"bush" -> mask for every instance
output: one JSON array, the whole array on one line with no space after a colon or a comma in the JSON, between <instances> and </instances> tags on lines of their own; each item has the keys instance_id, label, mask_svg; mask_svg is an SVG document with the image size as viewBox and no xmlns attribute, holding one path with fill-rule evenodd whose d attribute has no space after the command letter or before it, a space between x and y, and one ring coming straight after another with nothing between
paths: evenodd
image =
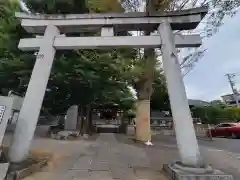
<instances>
[{"instance_id":1,"label":"bush","mask_svg":"<svg viewBox=\"0 0 240 180\"><path fill-rule=\"evenodd\" d=\"M192 113L193 117L196 117L201 119L203 124L217 124L223 122L239 122L240 120L240 108L232 107L218 106L214 105L216 106L199 107L195 107L191 108Z\"/></svg>"}]
</instances>

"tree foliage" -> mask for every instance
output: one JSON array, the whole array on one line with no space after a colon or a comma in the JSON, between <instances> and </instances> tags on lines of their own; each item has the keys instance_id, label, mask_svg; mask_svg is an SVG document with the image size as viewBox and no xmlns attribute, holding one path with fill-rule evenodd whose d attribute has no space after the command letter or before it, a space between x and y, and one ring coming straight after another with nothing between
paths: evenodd
<instances>
[{"instance_id":1,"label":"tree foliage","mask_svg":"<svg viewBox=\"0 0 240 180\"><path fill-rule=\"evenodd\" d=\"M1 43L0 50L0 76L1 92L6 95L9 90L13 90L23 92L26 90L26 84L28 83L30 74L31 74L31 70L33 66L34 60L35 59L33 55L27 53L23 53L17 49L20 37L26 36L26 32L22 29L19 23L16 19L14 15L15 11L21 11L20 6L18 1L9 0L7 1L1 1L0 4L1 8L0 15L1 16L0 23L0 45Z\"/></svg>"},{"instance_id":2,"label":"tree foliage","mask_svg":"<svg viewBox=\"0 0 240 180\"><path fill-rule=\"evenodd\" d=\"M124 10L120 2L119 4L119 1L107 0L86 0L86 2L90 12L98 13L115 12L123 12Z\"/></svg>"},{"instance_id":3,"label":"tree foliage","mask_svg":"<svg viewBox=\"0 0 240 180\"><path fill-rule=\"evenodd\" d=\"M129 11L139 11L144 9L142 7L145 3L145 10L148 12L154 11L173 10L179 10L186 9L203 6L208 6L209 11L207 16L202 23L204 28L200 30L201 37L209 37L215 34L223 23L225 17L229 16L233 16L239 8L240 4L240 0L122 0L125 8ZM196 48L191 50L187 56L183 59L182 64L183 74L184 76L190 72L194 67L197 62L203 57L206 50L205 48Z\"/></svg>"},{"instance_id":4,"label":"tree foliage","mask_svg":"<svg viewBox=\"0 0 240 180\"><path fill-rule=\"evenodd\" d=\"M221 104L213 105L205 107L195 107L191 109L192 112L194 117L197 117L201 119L203 124L216 124L224 122L239 122L240 120L240 108L232 107L228 107L225 105Z\"/></svg>"},{"instance_id":5,"label":"tree foliage","mask_svg":"<svg viewBox=\"0 0 240 180\"><path fill-rule=\"evenodd\" d=\"M236 15L235 14L239 8L240 4L240 0L209 0L208 3L208 5L210 10L208 18L207 18L205 30L207 31L207 34L206 34L208 37L211 36L217 32L219 27L222 25L225 17L230 16L230 17L234 15Z\"/></svg>"},{"instance_id":6,"label":"tree foliage","mask_svg":"<svg viewBox=\"0 0 240 180\"><path fill-rule=\"evenodd\" d=\"M118 51L112 50L100 50L81 50L77 52L77 57L73 59L69 58L69 56L63 56L57 61L55 63L49 83L48 88L51 90L47 93L54 94L60 94L65 96L67 98L56 98L62 100L67 107L72 104L77 104L81 106L92 105L92 106L104 103L121 103L121 98L127 98L133 96L129 93L127 81L125 74L129 65L130 65L131 61L127 61Z\"/></svg>"},{"instance_id":7,"label":"tree foliage","mask_svg":"<svg viewBox=\"0 0 240 180\"><path fill-rule=\"evenodd\" d=\"M67 51L57 51L44 100L44 107L54 114L63 113L71 105L76 104L83 107L89 105L93 107L106 103L118 103L122 109L127 110L132 107L134 101L133 97L128 88L129 84L127 72L131 69L136 54L135 50L119 49L112 49L110 50L89 50ZM33 53L27 53L19 51L17 47L20 38L29 36L21 27L18 20L14 16L14 11L20 11L20 4L13 1L5 1L1 3L2 10L0 13L1 17L0 32L0 42L6 46L0 46L0 67L1 71L0 76L1 91L6 95L9 90L13 90L24 95L29 81L35 60ZM25 2L30 12L39 13L83 13L94 10L94 4L90 4L80 1L38 1L26 0ZM103 5L101 11L111 11L111 2L110 7L105 10ZM121 7L119 6L114 9L114 4L113 11Z\"/></svg>"},{"instance_id":8,"label":"tree foliage","mask_svg":"<svg viewBox=\"0 0 240 180\"><path fill-rule=\"evenodd\" d=\"M40 13L44 14L44 13L48 14L52 14L56 13L63 14L72 13L70 14L79 13L86 13L89 11L86 5L86 1L84 0L24 0L24 2L31 13Z\"/></svg>"},{"instance_id":9,"label":"tree foliage","mask_svg":"<svg viewBox=\"0 0 240 180\"><path fill-rule=\"evenodd\" d=\"M49 108L54 108L53 112L59 112L64 110L71 104L87 105L89 104L94 105L106 102L117 102L120 104L127 101L131 102L132 98L127 87L132 84L138 90L141 86L141 82L147 79L147 76L153 76L153 90L152 107L159 107L159 103L166 102L166 108L169 104L166 92L165 80L160 72L155 70L146 72L146 61L142 58L138 58L136 50L130 50L122 49L120 50L108 50L102 51L97 50L65 51L57 52L56 58L49 82L44 105ZM0 13L1 17L0 32L0 43L5 45L0 47L1 69L0 77L1 91L12 89L18 92L24 93L26 89L34 62L36 58L31 54L20 52L17 48L17 43L21 37L28 36L24 30L20 27L19 23L14 16L14 11L20 11L19 4L12 0L1 2L2 11ZM31 13L64 13L109 12L119 12L123 11L122 7L129 7L129 10L137 10L142 6L142 2L135 0L122 0L122 5L118 1L102 0L89 0L85 1L69 0L56 0L52 1L44 0L24 0ZM199 6L206 3L210 5L212 10L216 7L217 11L209 12L214 14L210 16L218 26L225 15L230 15L234 14L233 9L239 6L239 1L221 0L211 0L207 1L193 0L154 0L145 2L146 5L153 6L153 10L168 10L189 8ZM151 66L156 67L156 61L152 61ZM218 23L216 19L220 19Z\"/></svg>"},{"instance_id":10,"label":"tree foliage","mask_svg":"<svg viewBox=\"0 0 240 180\"><path fill-rule=\"evenodd\" d=\"M154 90L151 97L151 108L152 110L165 111L170 111L170 103L167 89L166 84L165 78L162 71L160 70L159 72L158 70L153 81L153 88Z\"/></svg>"}]
</instances>

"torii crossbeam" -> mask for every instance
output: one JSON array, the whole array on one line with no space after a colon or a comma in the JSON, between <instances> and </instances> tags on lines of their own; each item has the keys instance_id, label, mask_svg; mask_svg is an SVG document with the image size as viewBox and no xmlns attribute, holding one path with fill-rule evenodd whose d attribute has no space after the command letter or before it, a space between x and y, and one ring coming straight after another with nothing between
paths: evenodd
<instances>
[{"instance_id":1,"label":"torii crossbeam","mask_svg":"<svg viewBox=\"0 0 240 180\"><path fill-rule=\"evenodd\" d=\"M157 30L159 24L166 20L170 23L172 30L188 30L195 29L207 12L207 7L202 7L180 11L168 12L163 13L159 12L151 13L150 17L145 12L123 13L117 13L95 14L80 14L58 15L36 15L21 13L16 13L16 17L20 18L22 27L24 27L27 32L32 33L44 33L47 26L52 25L57 26L61 33L76 32L95 32L100 31L102 27L109 26L114 28L115 32L126 31L134 31Z\"/></svg>"}]
</instances>

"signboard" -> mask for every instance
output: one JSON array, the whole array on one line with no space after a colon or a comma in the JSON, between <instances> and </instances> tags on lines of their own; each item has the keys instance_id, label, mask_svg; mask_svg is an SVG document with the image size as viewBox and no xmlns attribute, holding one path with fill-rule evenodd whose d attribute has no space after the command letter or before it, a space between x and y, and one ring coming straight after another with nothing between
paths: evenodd
<instances>
[{"instance_id":1,"label":"signboard","mask_svg":"<svg viewBox=\"0 0 240 180\"><path fill-rule=\"evenodd\" d=\"M6 106L4 105L0 105L0 124L1 124L3 119L5 110L6 110Z\"/></svg>"}]
</instances>

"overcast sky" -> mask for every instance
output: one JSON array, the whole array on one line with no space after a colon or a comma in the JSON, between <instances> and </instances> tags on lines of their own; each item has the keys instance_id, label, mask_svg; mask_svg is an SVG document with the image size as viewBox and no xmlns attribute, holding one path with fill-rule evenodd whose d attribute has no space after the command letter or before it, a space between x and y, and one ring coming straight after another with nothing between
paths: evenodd
<instances>
[{"instance_id":1,"label":"overcast sky","mask_svg":"<svg viewBox=\"0 0 240 180\"><path fill-rule=\"evenodd\" d=\"M220 99L220 96L231 92L230 86L225 75L227 73L240 73L240 12L239 10L238 12L234 17L227 20L221 27L218 33L203 42L203 46L208 48L208 50L205 54L203 58L196 64L196 66L184 79L187 92L188 98L191 98L205 100L211 100ZM237 88L240 89L240 75L235 77L236 83Z\"/></svg>"}]
</instances>

